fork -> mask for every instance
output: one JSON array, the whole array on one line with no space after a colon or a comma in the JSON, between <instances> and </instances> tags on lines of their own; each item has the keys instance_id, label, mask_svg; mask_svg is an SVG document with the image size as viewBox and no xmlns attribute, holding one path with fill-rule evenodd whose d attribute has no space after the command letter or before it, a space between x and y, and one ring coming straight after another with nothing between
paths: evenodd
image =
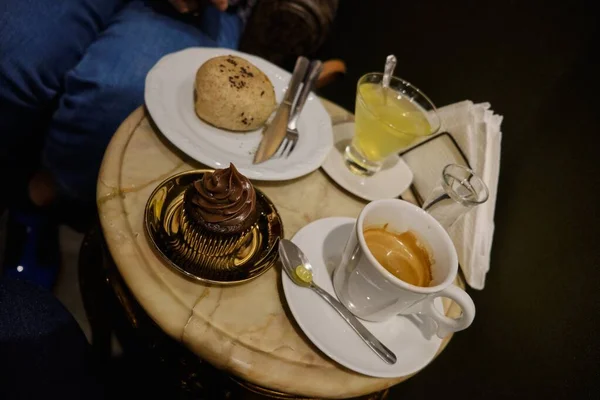
<instances>
[{"instance_id":1,"label":"fork","mask_svg":"<svg viewBox=\"0 0 600 400\"><path fill-rule=\"evenodd\" d=\"M286 134L278 150L280 157L288 157L294 150L299 138L297 127L297 123L305 103L310 93L314 87L314 85L321 72L323 65L318 59L311 62L310 68L294 107L286 128Z\"/></svg>"}]
</instances>

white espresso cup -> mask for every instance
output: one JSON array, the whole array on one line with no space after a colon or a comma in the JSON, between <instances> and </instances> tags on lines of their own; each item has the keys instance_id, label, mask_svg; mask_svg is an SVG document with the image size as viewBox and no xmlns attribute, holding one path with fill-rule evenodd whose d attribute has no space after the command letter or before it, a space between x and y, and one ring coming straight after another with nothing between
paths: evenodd
<instances>
[{"instance_id":1,"label":"white espresso cup","mask_svg":"<svg viewBox=\"0 0 600 400\"><path fill-rule=\"evenodd\" d=\"M333 284L338 298L354 315L365 320L378 322L400 314L404 315L415 314L432 318L437 324L437 334L441 339L451 332L462 330L470 326L475 316L475 306L470 296L464 291L453 284L457 274L458 266L457 254L450 238L442 226L431 216L419 207L399 199L387 199L370 202L361 212L343 251L340 263L334 271ZM430 254L432 261L431 269L432 279L430 286L422 287L413 285L399 279L383 267L374 257L367 246L363 233L367 227L382 227L386 224L389 231L400 233L411 230L423 244ZM462 309L462 314L458 319L449 318L434 306L434 300L438 297L447 297L456 302Z\"/></svg>"}]
</instances>

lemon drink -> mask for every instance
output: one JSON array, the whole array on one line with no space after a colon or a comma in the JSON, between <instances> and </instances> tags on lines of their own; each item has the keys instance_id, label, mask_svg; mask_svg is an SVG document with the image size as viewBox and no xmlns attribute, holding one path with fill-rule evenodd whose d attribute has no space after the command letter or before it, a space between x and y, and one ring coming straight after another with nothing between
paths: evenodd
<instances>
[{"instance_id":1,"label":"lemon drink","mask_svg":"<svg viewBox=\"0 0 600 400\"><path fill-rule=\"evenodd\" d=\"M433 134L439 127L439 122L434 107L425 96L413 87L403 92L397 85L401 83L405 85L409 84L396 78L392 80L390 87L385 88L378 82L370 82L366 77L382 74L369 74L359 80L355 111L355 136L345 152L346 163L353 172L363 175L372 175L380 169L383 162L387 157L398 152L412 144L416 139ZM415 99L414 93L428 100L423 106L428 107L430 111L421 106L423 99ZM431 104L429 108L427 103Z\"/></svg>"}]
</instances>

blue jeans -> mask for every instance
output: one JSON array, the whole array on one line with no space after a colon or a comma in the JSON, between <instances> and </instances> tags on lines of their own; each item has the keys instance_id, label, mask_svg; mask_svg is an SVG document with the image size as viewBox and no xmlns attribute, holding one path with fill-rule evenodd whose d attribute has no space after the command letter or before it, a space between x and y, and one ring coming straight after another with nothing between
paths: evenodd
<instances>
[{"instance_id":1,"label":"blue jeans","mask_svg":"<svg viewBox=\"0 0 600 400\"><path fill-rule=\"evenodd\" d=\"M75 320L56 298L49 292L26 282L12 280L0 277L0 399L31 399L50 398L73 399L104 399L103 386L94 374L93 364L86 338Z\"/></svg>"},{"instance_id":2,"label":"blue jeans","mask_svg":"<svg viewBox=\"0 0 600 400\"><path fill-rule=\"evenodd\" d=\"M69 200L94 201L98 170L107 144L120 123L137 107L143 103L144 82L147 72L163 55L193 46L237 48L243 25L241 19L232 11L223 13L208 5L201 17L180 16L165 0L1 0L0 5L0 178L4 184L25 175L33 159L41 157L43 166L54 175L61 195ZM38 153L34 144L39 142Z\"/></svg>"}]
</instances>

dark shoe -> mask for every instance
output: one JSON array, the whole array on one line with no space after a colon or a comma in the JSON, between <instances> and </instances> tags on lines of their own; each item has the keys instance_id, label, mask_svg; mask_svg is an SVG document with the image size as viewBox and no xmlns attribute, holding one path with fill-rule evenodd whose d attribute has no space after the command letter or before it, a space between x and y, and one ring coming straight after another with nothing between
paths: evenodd
<instances>
[{"instance_id":1,"label":"dark shoe","mask_svg":"<svg viewBox=\"0 0 600 400\"><path fill-rule=\"evenodd\" d=\"M26 280L48 289L52 288L56 280L60 265L60 252L58 234L58 227L54 219L43 213L28 213L10 210L6 230L6 242L4 260L2 268L2 275L16 279Z\"/></svg>"}]
</instances>

